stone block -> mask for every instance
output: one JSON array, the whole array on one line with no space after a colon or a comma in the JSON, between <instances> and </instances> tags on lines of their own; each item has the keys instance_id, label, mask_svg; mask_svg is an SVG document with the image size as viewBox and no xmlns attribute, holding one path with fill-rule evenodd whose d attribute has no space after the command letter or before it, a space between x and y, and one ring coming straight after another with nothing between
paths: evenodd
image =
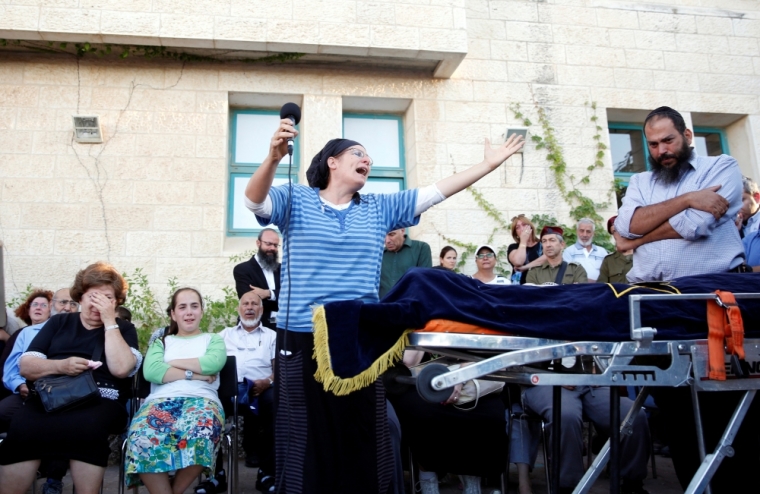
<instances>
[{"instance_id":1,"label":"stone block","mask_svg":"<svg viewBox=\"0 0 760 494\"><path fill-rule=\"evenodd\" d=\"M653 89L653 72L650 70L637 69L619 68L614 69L616 87L627 88Z\"/></svg>"},{"instance_id":2,"label":"stone block","mask_svg":"<svg viewBox=\"0 0 760 494\"><path fill-rule=\"evenodd\" d=\"M506 39L511 40L545 43L553 43L553 38L552 29L550 25L537 23L520 22L506 21ZM492 39L500 39L493 36Z\"/></svg>"},{"instance_id":3,"label":"stone block","mask_svg":"<svg viewBox=\"0 0 760 494\"><path fill-rule=\"evenodd\" d=\"M71 109L73 114L77 107L79 101L79 108L86 108L89 102L90 92L90 88L79 88L76 86L41 86L39 89L39 106L43 107L58 108L67 108Z\"/></svg>"},{"instance_id":4,"label":"stone block","mask_svg":"<svg viewBox=\"0 0 760 494\"><path fill-rule=\"evenodd\" d=\"M555 25L552 26L553 40L556 43L570 45L610 46L610 40L608 28L568 25Z\"/></svg>"},{"instance_id":5,"label":"stone block","mask_svg":"<svg viewBox=\"0 0 760 494\"><path fill-rule=\"evenodd\" d=\"M16 127L16 108L0 108L0 130L10 130ZM32 116L23 123L19 122L18 130L29 130L27 127L31 125L33 131L36 126L43 125L48 125L38 120L39 117ZM39 116L39 112L35 112L33 108L29 113Z\"/></svg>"},{"instance_id":6,"label":"stone block","mask_svg":"<svg viewBox=\"0 0 760 494\"><path fill-rule=\"evenodd\" d=\"M161 135L145 134L147 135L139 134L135 136L135 147L134 154L141 156L152 156L195 157L195 143L196 139L194 136L165 134Z\"/></svg>"},{"instance_id":7,"label":"stone block","mask_svg":"<svg viewBox=\"0 0 760 494\"><path fill-rule=\"evenodd\" d=\"M101 14L100 25L100 32L102 32L106 40L109 40L108 35L130 36L156 38L161 35L161 18L159 14L147 11L139 12L122 12L109 9L105 11Z\"/></svg>"},{"instance_id":8,"label":"stone block","mask_svg":"<svg viewBox=\"0 0 760 494\"><path fill-rule=\"evenodd\" d=\"M39 22L40 10L39 6L12 5L2 5L0 8L0 30L17 31L27 31L36 32L39 28L38 22Z\"/></svg>"},{"instance_id":9,"label":"stone block","mask_svg":"<svg viewBox=\"0 0 760 494\"><path fill-rule=\"evenodd\" d=\"M446 121L451 122L497 123L506 123L507 121L505 112L506 108L503 103L492 103L484 102L480 103L472 102L445 102L445 109Z\"/></svg>"},{"instance_id":10,"label":"stone block","mask_svg":"<svg viewBox=\"0 0 760 494\"><path fill-rule=\"evenodd\" d=\"M483 142L476 144L464 144L448 143L446 146L449 160L455 163L468 163L473 164L483 160Z\"/></svg>"},{"instance_id":11,"label":"stone block","mask_svg":"<svg viewBox=\"0 0 760 494\"><path fill-rule=\"evenodd\" d=\"M446 100L463 101L471 101L473 98L473 84L477 82L463 79L435 79L426 81L422 84L413 88L413 94L415 98ZM407 96L410 92L404 92Z\"/></svg>"},{"instance_id":12,"label":"stone block","mask_svg":"<svg viewBox=\"0 0 760 494\"><path fill-rule=\"evenodd\" d=\"M564 64L566 61L566 47L561 45L550 43L528 43L528 60L535 63L554 64Z\"/></svg>"},{"instance_id":13,"label":"stone block","mask_svg":"<svg viewBox=\"0 0 760 494\"><path fill-rule=\"evenodd\" d=\"M55 109L47 108L30 108L19 112L18 117L15 122L15 128L19 130L56 130L57 112ZM0 110L0 114L2 114L3 110ZM0 123L0 128L2 127L2 123Z\"/></svg>"},{"instance_id":14,"label":"stone block","mask_svg":"<svg viewBox=\"0 0 760 494\"><path fill-rule=\"evenodd\" d=\"M501 20L481 19L468 19L467 27L468 39L478 39L501 40L506 39L506 35L505 22Z\"/></svg>"},{"instance_id":15,"label":"stone block","mask_svg":"<svg viewBox=\"0 0 760 494\"><path fill-rule=\"evenodd\" d=\"M692 111L722 113L743 113L750 114L757 113L759 108L757 96L749 94L739 94L711 93L703 91L701 92L677 92L677 104L682 108L688 108Z\"/></svg>"},{"instance_id":16,"label":"stone block","mask_svg":"<svg viewBox=\"0 0 760 494\"><path fill-rule=\"evenodd\" d=\"M698 34L703 34L725 36L732 36L734 33L732 19L727 17L707 16L695 16L696 26Z\"/></svg>"},{"instance_id":17,"label":"stone block","mask_svg":"<svg viewBox=\"0 0 760 494\"><path fill-rule=\"evenodd\" d=\"M571 45L565 47L566 59L566 63L570 65L591 65L605 67L625 67L626 63L625 50L618 48L598 47Z\"/></svg>"},{"instance_id":18,"label":"stone block","mask_svg":"<svg viewBox=\"0 0 760 494\"><path fill-rule=\"evenodd\" d=\"M492 2L489 0L471 0L466 2L467 16L469 20L476 19L488 19L490 15L489 6Z\"/></svg>"},{"instance_id":19,"label":"stone block","mask_svg":"<svg viewBox=\"0 0 760 494\"><path fill-rule=\"evenodd\" d=\"M636 108L652 110L653 101L657 101L656 105L665 106L670 106L674 108L686 108L682 106L678 106L675 91L650 91L633 89L615 88L599 88L594 91L594 98L599 108Z\"/></svg>"},{"instance_id":20,"label":"stone block","mask_svg":"<svg viewBox=\"0 0 760 494\"><path fill-rule=\"evenodd\" d=\"M525 188L536 189L539 195L544 193L543 189L547 188L547 172L545 168L539 167L531 167L523 165L520 159L511 158L504 166L504 170L505 184L507 187L519 189Z\"/></svg>"},{"instance_id":21,"label":"stone block","mask_svg":"<svg viewBox=\"0 0 760 494\"><path fill-rule=\"evenodd\" d=\"M108 145L98 145L103 146L101 156L129 156L136 152L135 144L136 142L136 136L128 133L114 133L109 137L107 130L105 137ZM84 152L86 155L88 146L94 146L91 144L85 144L73 143L73 147L80 153Z\"/></svg>"},{"instance_id":22,"label":"stone block","mask_svg":"<svg viewBox=\"0 0 760 494\"><path fill-rule=\"evenodd\" d=\"M334 46L367 47L370 45L370 26L366 24L350 25L345 25L337 26L326 22L321 25L318 42L322 47ZM329 52L329 50L320 48L321 52Z\"/></svg>"},{"instance_id":23,"label":"stone block","mask_svg":"<svg viewBox=\"0 0 760 494\"><path fill-rule=\"evenodd\" d=\"M304 52L308 52L308 45L317 45L319 37L319 24L310 21L280 20L269 20L267 24L267 43L292 43L296 46L304 46L298 50Z\"/></svg>"},{"instance_id":24,"label":"stone block","mask_svg":"<svg viewBox=\"0 0 760 494\"><path fill-rule=\"evenodd\" d=\"M152 116L152 130L154 133L171 134L175 133L180 134L201 134L205 133L206 123L206 115L201 113L155 112Z\"/></svg>"},{"instance_id":25,"label":"stone block","mask_svg":"<svg viewBox=\"0 0 760 494\"><path fill-rule=\"evenodd\" d=\"M93 87L91 91L89 107L93 110L109 109L114 110L125 110L129 101L131 91L127 88L99 87Z\"/></svg>"},{"instance_id":26,"label":"stone block","mask_svg":"<svg viewBox=\"0 0 760 494\"><path fill-rule=\"evenodd\" d=\"M163 13L160 16L160 28L159 33L162 38L180 38L196 40L211 40L214 35L214 21L213 17L206 15L173 14Z\"/></svg>"},{"instance_id":27,"label":"stone block","mask_svg":"<svg viewBox=\"0 0 760 494\"><path fill-rule=\"evenodd\" d=\"M145 12L150 12L152 8L152 0L131 0L127 2L120 0L87 0L79 3L77 0L60 0L60 3L67 3L72 7L79 7L91 9L98 9L108 11L122 11Z\"/></svg>"},{"instance_id":28,"label":"stone block","mask_svg":"<svg viewBox=\"0 0 760 494\"><path fill-rule=\"evenodd\" d=\"M472 80L500 81L507 79L507 65L504 61L478 60L474 60L464 59L454 74L453 78L459 79Z\"/></svg>"},{"instance_id":29,"label":"stone block","mask_svg":"<svg viewBox=\"0 0 760 494\"><path fill-rule=\"evenodd\" d=\"M134 231L126 233L126 255L131 256L179 256L183 251L187 252L191 246L192 236L191 232L149 232ZM164 277L159 271L158 277L162 279L166 279L175 275L179 276L178 272ZM156 262L160 263L160 259Z\"/></svg>"},{"instance_id":30,"label":"stone block","mask_svg":"<svg viewBox=\"0 0 760 494\"><path fill-rule=\"evenodd\" d=\"M83 87L105 86L112 87L130 87L134 84L142 86L163 87L165 70L162 65L158 66L147 66L138 62L130 57L116 64L109 64L99 60L84 60L80 62L80 79Z\"/></svg>"},{"instance_id":31,"label":"stone block","mask_svg":"<svg viewBox=\"0 0 760 494\"><path fill-rule=\"evenodd\" d=\"M733 18L732 21L734 35L739 36L756 38L760 38L760 20L756 19L742 18Z\"/></svg>"},{"instance_id":32,"label":"stone block","mask_svg":"<svg viewBox=\"0 0 760 494\"><path fill-rule=\"evenodd\" d=\"M723 73L743 75L749 75L754 74L754 69L752 63L752 58L749 56L733 56L722 54L724 55L707 55L709 65L711 73Z\"/></svg>"},{"instance_id":33,"label":"stone block","mask_svg":"<svg viewBox=\"0 0 760 494\"><path fill-rule=\"evenodd\" d=\"M231 9L231 0L219 0L212 2L208 2L204 0L155 0L152 7L145 10L162 13L176 13L181 12L186 14L212 16L226 16L230 15Z\"/></svg>"},{"instance_id":34,"label":"stone block","mask_svg":"<svg viewBox=\"0 0 760 494\"><path fill-rule=\"evenodd\" d=\"M122 232L110 230L106 232L89 230L80 231L70 230L57 230L55 238L55 248L54 253L57 255L77 255L94 259L97 258L106 258L112 254L121 255L125 255L125 232Z\"/></svg>"},{"instance_id":35,"label":"stone block","mask_svg":"<svg viewBox=\"0 0 760 494\"><path fill-rule=\"evenodd\" d=\"M226 211L224 207L217 207L207 206L203 208L202 218L203 220L203 229L209 231L222 231L225 227L225 223L224 223Z\"/></svg>"},{"instance_id":36,"label":"stone block","mask_svg":"<svg viewBox=\"0 0 760 494\"><path fill-rule=\"evenodd\" d=\"M676 34L667 32L645 31L635 31L633 34L636 44L636 48L650 50L671 50L686 51L676 46ZM685 37L690 35L681 35Z\"/></svg>"},{"instance_id":37,"label":"stone block","mask_svg":"<svg viewBox=\"0 0 760 494\"><path fill-rule=\"evenodd\" d=\"M566 24L577 26L597 26L596 8L590 8L577 6L540 3L538 4L539 22L545 23L553 25Z\"/></svg>"},{"instance_id":38,"label":"stone block","mask_svg":"<svg viewBox=\"0 0 760 494\"><path fill-rule=\"evenodd\" d=\"M59 33L63 33L96 34L100 32L101 10L61 8L48 8L44 7L40 9L39 18L39 30L44 32Z\"/></svg>"},{"instance_id":39,"label":"stone block","mask_svg":"<svg viewBox=\"0 0 760 494\"><path fill-rule=\"evenodd\" d=\"M102 197L105 204L114 203L131 203L133 195L133 182L120 180L104 180L99 183L94 179L86 180L65 180L63 184L64 194L64 201L68 203L88 203L99 204Z\"/></svg>"},{"instance_id":40,"label":"stone block","mask_svg":"<svg viewBox=\"0 0 760 494\"><path fill-rule=\"evenodd\" d=\"M629 11L617 9L610 9L602 7L599 7L595 9L596 11L597 25L600 27L606 27L620 29L639 29L639 24L638 15L636 11Z\"/></svg>"},{"instance_id":41,"label":"stone block","mask_svg":"<svg viewBox=\"0 0 760 494\"><path fill-rule=\"evenodd\" d=\"M662 53L667 67L669 60L679 60L679 70L697 73L702 73L709 72L709 65L707 57L701 53L686 53L674 51L666 51Z\"/></svg>"},{"instance_id":42,"label":"stone block","mask_svg":"<svg viewBox=\"0 0 760 494\"><path fill-rule=\"evenodd\" d=\"M587 102L592 100L591 91L576 87L564 87L556 85L534 85L533 89L535 97L539 104L545 106L558 105L582 106Z\"/></svg>"},{"instance_id":43,"label":"stone block","mask_svg":"<svg viewBox=\"0 0 760 494\"><path fill-rule=\"evenodd\" d=\"M608 32L610 42L610 46L624 48L637 48L637 43L635 37L636 30L616 29L610 28Z\"/></svg>"},{"instance_id":44,"label":"stone block","mask_svg":"<svg viewBox=\"0 0 760 494\"><path fill-rule=\"evenodd\" d=\"M758 48L758 42L756 38L728 37L729 51L732 55L749 56L760 56L760 51Z\"/></svg>"},{"instance_id":45,"label":"stone block","mask_svg":"<svg viewBox=\"0 0 760 494\"><path fill-rule=\"evenodd\" d=\"M217 113L226 115L228 107L228 95L226 91L199 91L195 93L196 102L195 111L205 113Z\"/></svg>"},{"instance_id":46,"label":"stone block","mask_svg":"<svg viewBox=\"0 0 760 494\"><path fill-rule=\"evenodd\" d=\"M481 187L479 189L487 201L494 205L499 211L512 210L519 210L527 212L536 211L539 207L539 195L537 189L530 189L523 187L513 193L507 193L500 187L495 188Z\"/></svg>"},{"instance_id":47,"label":"stone block","mask_svg":"<svg viewBox=\"0 0 760 494\"><path fill-rule=\"evenodd\" d=\"M759 94L760 86L760 81L757 77L753 76L730 74L699 74L699 80L700 90L709 93L753 94L755 95Z\"/></svg>"},{"instance_id":48,"label":"stone block","mask_svg":"<svg viewBox=\"0 0 760 494\"><path fill-rule=\"evenodd\" d=\"M155 206L153 214L153 229L157 231L192 231L200 229L202 225L202 220L203 208L200 206L181 206L168 205L164 206Z\"/></svg>"},{"instance_id":49,"label":"stone block","mask_svg":"<svg viewBox=\"0 0 760 494\"><path fill-rule=\"evenodd\" d=\"M459 53L463 54L467 53L468 39L466 31L463 29L453 30L455 29L433 29L421 28L419 31L420 42L419 46L421 50L427 50L436 54L441 52L450 53ZM435 55L436 58L440 55Z\"/></svg>"},{"instance_id":50,"label":"stone block","mask_svg":"<svg viewBox=\"0 0 760 494\"><path fill-rule=\"evenodd\" d=\"M32 131L23 131L15 130L13 131L5 131L0 133L0 148L3 154L15 154L19 153L24 154L30 153L32 149L33 135Z\"/></svg>"},{"instance_id":51,"label":"stone block","mask_svg":"<svg viewBox=\"0 0 760 494\"><path fill-rule=\"evenodd\" d=\"M54 166L54 174L58 177L64 177L68 179L82 179L87 180L92 173L98 173L94 165L95 159L86 155L80 156L71 152L71 154L60 154L54 157L41 155L38 158L46 161ZM108 160L108 157L100 157L101 163Z\"/></svg>"},{"instance_id":52,"label":"stone block","mask_svg":"<svg viewBox=\"0 0 760 494\"><path fill-rule=\"evenodd\" d=\"M638 11L640 29L662 32L691 33L696 33L697 31L695 16L689 15L683 15L655 12Z\"/></svg>"},{"instance_id":53,"label":"stone block","mask_svg":"<svg viewBox=\"0 0 760 494\"><path fill-rule=\"evenodd\" d=\"M129 106L130 110L144 110L158 112L162 111L169 112L184 112L193 111L195 107L195 91L168 90L144 88L140 87L135 89Z\"/></svg>"},{"instance_id":54,"label":"stone block","mask_svg":"<svg viewBox=\"0 0 760 494\"><path fill-rule=\"evenodd\" d=\"M134 198L134 204L174 205L189 205L194 203L194 190L199 185L189 182L178 182L168 181L166 182L152 181L140 183L135 193Z\"/></svg>"},{"instance_id":55,"label":"stone block","mask_svg":"<svg viewBox=\"0 0 760 494\"><path fill-rule=\"evenodd\" d=\"M111 230L120 231L153 230L154 206L110 205L106 204L105 207L98 205L90 206L90 213L89 228L104 228L104 211L107 226Z\"/></svg>"},{"instance_id":56,"label":"stone block","mask_svg":"<svg viewBox=\"0 0 760 494\"><path fill-rule=\"evenodd\" d=\"M211 182L210 180L206 182L197 182L195 185L195 192L192 203L203 205L220 206L226 204L226 183L222 181Z\"/></svg>"},{"instance_id":57,"label":"stone block","mask_svg":"<svg viewBox=\"0 0 760 494\"><path fill-rule=\"evenodd\" d=\"M63 196L63 185L60 179L37 179L13 178L11 179L4 179L2 183L2 199L4 203L56 203L61 201Z\"/></svg>"},{"instance_id":58,"label":"stone block","mask_svg":"<svg viewBox=\"0 0 760 494\"><path fill-rule=\"evenodd\" d=\"M38 105L39 95L39 88L35 86L9 85L0 85L0 107L12 107L16 108L21 107L34 107Z\"/></svg>"},{"instance_id":59,"label":"stone block","mask_svg":"<svg viewBox=\"0 0 760 494\"><path fill-rule=\"evenodd\" d=\"M658 50L625 49L625 61L627 66L631 68L636 68L657 70L665 68L664 61L664 57L662 52Z\"/></svg>"},{"instance_id":60,"label":"stone block","mask_svg":"<svg viewBox=\"0 0 760 494\"><path fill-rule=\"evenodd\" d=\"M497 225L491 218L487 217L485 212L468 209L463 210L448 210L446 215L445 232L466 232L473 235L489 235Z\"/></svg>"},{"instance_id":61,"label":"stone block","mask_svg":"<svg viewBox=\"0 0 760 494\"><path fill-rule=\"evenodd\" d=\"M5 249L14 256L19 255L48 256L53 254L53 250L55 239L55 230L46 230L21 228L23 229L4 229L3 236L3 241Z\"/></svg>"},{"instance_id":62,"label":"stone block","mask_svg":"<svg viewBox=\"0 0 760 494\"><path fill-rule=\"evenodd\" d=\"M535 2L527 1L517 1L493 0L487 3L491 19L500 19L512 21L539 22L539 11Z\"/></svg>"},{"instance_id":63,"label":"stone block","mask_svg":"<svg viewBox=\"0 0 760 494\"><path fill-rule=\"evenodd\" d=\"M67 61L62 63L29 63L24 65L23 76L24 84L49 85L77 85L78 81L76 64Z\"/></svg>"},{"instance_id":64,"label":"stone block","mask_svg":"<svg viewBox=\"0 0 760 494\"><path fill-rule=\"evenodd\" d=\"M66 154L70 149L72 138L72 131L57 132L51 131L35 131L33 135L32 153L49 155Z\"/></svg>"},{"instance_id":65,"label":"stone block","mask_svg":"<svg viewBox=\"0 0 760 494\"><path fill-rule=\"evenodd\" d=\"M524 102L524 104L531 101L531 96L530 85L523 83L503 82L475 81L473 83L475 101L492 101L496 98L503 98L507 101L512 102Z\"/></svg>"},{"instance_id":66,"label":"stone block","mask_svg":"<svg viewBox=\"0 0 760 494\"><path fill-rule=\"evenodd\" d=\"M676 46L678 51L706 54L708 53L719 54L726 54L729 50L728 41L726 37L702 35L690 34L676 34Z\"/></svg>"},{"instance_id":67,"label":"stone block","mask_svg":"<svg viewBox=\"0 0 760 494\"><path fill-rule=\"evenodd\" d=\"M222 233L217 231L218 232L192 232L192 241L191 254L195 257L207 257L218 256L222 253L223 237Z\"/></svg>"},{"instance_id":68,"label":"stone block","mask_svg":"<svg viewBox=\"0 0 760 494\"><path fill-rule=\"evenodd\" d=\"M392 25L396 23L396 15L393 3L383 3L371 1L360 1L356 3L356 11L357 21L364 23L366 22L375 25Z\"/></svg>"},{"instance_id":69,"label":"stone block","mask_svg":"<svg viewBox=\"0 0 760 494\"><path fill-rule=\"evenodd\" d=\"M495 60L516 61L527 61L529 60L527 48L529 43L518 41L492 40L490 42L490 58Z\"/></svg>"},{"instance_id":70,"label":"stone block","mask_svg":"<svg viewBox=\"0 0 760 494\"><path fill-rule=\"evenodd\" d=\"M614 70L610 68L596 67L572 66L557 66L559 84L566 85L605 87L611 87L615 85L614 78Z\"/></svg>"},{"instance_id":71,"label":"stone block","mask_svg":"<svg viewBox=\"0 0 760 494\"><path fill-rule=\"evenodd\" d=\"M468 42L467 58L472 59L491 59L491 41L484 39L470 39ZM494 56L493 59L506 60L504 57Z\"/></svg>"},{"instance_id":72,"label":"stone block","mask_svg":"<svg viewBox=\"0 0 760 494\"><path fill-rule=\"evenodd\" d=\"M21 218L22 204L12 204L4 203L2 208L0 208L0 224L2 224L4 228L20 228L22 224ZM0 180L0 199L2 199L2 186L1 184L2 180Z\"/></svg>"},{"instance_id":73,"label":"stone block","mask_svg":"<svg viewBox=\"0 0 760 494\"><path fill-rule=\"evenodd\" d=\"M226 136L217 136L199 135L196 139L196 147L195 156L203 158L223 158L227 156L227 140Z\"/></svg>"},{"instance_id":74,"label":"stone block","mask_svg":"<svg viewBox=\"0 0 760 494\"><path fill-rule=\"evenodd\" d=\"M397 26L413 26L421 28L430 28L449 29L453 28L453 20L452 9L441 6L417 5L398 3L395 6L395 18ZM334 0L324 0L332 4ZM355 4L354 1L349 3Z\"/></svg>"},{"instance_id":75,"label":"stone block","mask_svg":"<svg viewBox=\"0 0 760 494\"><path fill-rule=\"evenodd\" d=\"M172 160L170 166L169 177L183 177L183 180L192 181L203 181L226 180L227 176L227 162L226 158L191 158L180 160Z\"/></svg>"},{"instance_id":76,"label":"stone block","mask_svg":"<svg viewBox=\"0 0 760 494\"><path fill-rule=\"evenodd\" d=\"M470 123L444 122L435 124L436 133L436 137L435 141L449 143L472 144L482 144L484 137L490 135L490 128L488 124L484 123Z\"/></svg>"},{"instance_id":77,"label":"stone block","mask_svg":"<svg viewBox=\"0 0 760 494\"><path fill-rule=\"evenodd\" d=\"M284 0L276 2L269 0L231 0L231 16L241 18L248 17L262 19L293 19L293 0Z\"/></svg>"},{"instance_id":78,"label":"stone block","mask_svg":"<svg viewBox=\"0 0 760 494\"><path fill-rule=\"evenodd\" d=\"M552 84L557 82L557 76L554 69L555 65L545 64L541 64L521 62L508 62L509 81L514 82L523 82L545 84Z\"/></svg>"},{"instance_id":79,"label":"stone block","mask_svg":"<svg viewBox=\"0 0 760 494\"><path fill-rule=\"evenodd\" d=\"M222 286L231 286L234 282L232 275L233 265L226 258L218 258L204 259L202 263L190 256L191 242L187 241L176 245L173 252L166 253L167 258L157 258L156 263L156 277L160 280L167 280L172 277L176 277L182 285L198 285L202 283L215 284ZM185 257L179 257L183 252Z\"/></svg>"},{"instance_id":80,"label":"stone block","mask_svg":"<svg viewBox=\"0 0 760 494\"><path fill-rule=\"evenodd\" d=\"M213 136L226 136L228 131L228 119L227 115L221 114L210 114L206 116L206 134Z\"/></svg>"}]
</instances>

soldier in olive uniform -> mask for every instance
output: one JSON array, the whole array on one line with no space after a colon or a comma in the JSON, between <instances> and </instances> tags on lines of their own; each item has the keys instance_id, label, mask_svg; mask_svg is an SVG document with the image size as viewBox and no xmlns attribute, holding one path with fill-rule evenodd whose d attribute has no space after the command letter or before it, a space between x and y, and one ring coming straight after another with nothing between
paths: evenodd
<instances>
[{"instance_id":1,"label":"soldier in olive uniform","mask_svg":"<svg viewBox=\"0 0 760 494\"><path fill-rule=\"evenodd\" d=\"M596 282L605 283L629 283L625 275L632 269L633 259L633 249L623 252L615 251L605 257L600 268L600 275ZM609 233L614 236L615 229L614 222L617 216L613 216L608 220L607 227Z\"/></svg>"},{"instance_id":2,"label":"soldier in olive uniform","mask_svg":"<svg viewBox=\"0 0 760 494\"><path fill-rule=\"evenodd\" d=\"M528 273L526 283L531 284L539 284L550 283L563 284L584 283L588 282L587 274L583 266L573 262L564 262L562 255L565 244L563 237L563 231L560 227L552 226L545 226L541 232L540 239L542 246L543 253L547 257L547 261L540 266L532 268Z\"/></svg>"}]
</instances>

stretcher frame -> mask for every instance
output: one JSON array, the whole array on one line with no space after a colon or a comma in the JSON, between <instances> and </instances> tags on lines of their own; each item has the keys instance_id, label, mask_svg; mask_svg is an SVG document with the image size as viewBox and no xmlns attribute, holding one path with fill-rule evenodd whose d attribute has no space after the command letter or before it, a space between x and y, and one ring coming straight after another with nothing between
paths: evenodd
<instances>
[{"instance_id":1,"label":"stretcher frame","mask_svg":"<svg viewBox=\"0 0 760 494\"><path fill-rule=\"evenodd\" d=\"M707 339L655 341L656 328L641 326L641 302L672 300L715 300L722 305L718 296L712 294L664 294L630 295L630 340L614 342L590 341L567 341L509 336L424 332L416 332L409 335L409 348L426 351L472 363L467 366L433 375L418 376L416 387L424 397L423 387L428 386L428 391L440 392L471 379L488 379L527 385L553 386L553 427L560 426L561 386L610 386L610 437L573 492L577 494L587 493L605 467L610 462L610 493L618 494L620 485L620 472L619 434L632 434L633 419L642 406L649 392L647 388L689 386L691 390L701 463L685 492L689 494L709 493L709 483L723 459L734 455L731 445L760 385L760 339L744 339L745 361L755 362L755 375L739 379L727 358L727 381L717 381L708 379L708 350ZM726 391L745 391L713 453L706 454L697 391L715 392ZM600 373L569 373L549 371L532 365L551 360L582 356L592 357ZM619 414L619 391L621 386L643 387L627 416L621 421ZM555 432L552 436L551 491L557 492L559 483L559 434ZM644 356L670 357L670 365L665 369L652 365L632 365L632 359ZM736 293L736 299L760 299L760 293Z\"/></svg>"}]
</instances>

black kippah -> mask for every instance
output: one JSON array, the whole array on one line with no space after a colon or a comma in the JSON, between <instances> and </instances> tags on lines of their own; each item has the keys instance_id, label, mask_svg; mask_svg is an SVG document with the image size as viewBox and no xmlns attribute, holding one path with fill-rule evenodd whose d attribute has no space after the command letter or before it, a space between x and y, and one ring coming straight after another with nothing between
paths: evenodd
<instances>
[{"instance_id":1,"label":"black kippah","mask_svg":"<svg viewBox=\"0 0 760 494\"><path fill-rule=\"evenodd\" d=\"M339 138L330 140L314 157L306 173L307 180L310 187L316 187L321 190L326 188L329 180L329 168L327 164L328 159L338 155L345 150L352 146L361 145L360 143L352 140Z\"/></svg>"}]
</instances>

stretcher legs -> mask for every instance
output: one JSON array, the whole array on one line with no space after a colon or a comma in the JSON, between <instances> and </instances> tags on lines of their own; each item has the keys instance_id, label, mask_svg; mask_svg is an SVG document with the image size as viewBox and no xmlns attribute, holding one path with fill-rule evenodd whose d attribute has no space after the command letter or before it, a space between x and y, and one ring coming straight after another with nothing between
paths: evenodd
<instances>
[{"instance_id":1,"label":"stretcher legs","mask_svg":"<svg viewBox=\"0 0 760 494\"><path fill-rule=\"evenodd\" d=\"M700 462L704 462L706 455L706 449L700 408L697 389L696 386L690 386L692 404L694 416L694 421L696 428L696 435ZM704 490L705 494L711 494L711 489L709 485L709 479Z\"/></svg>"},{"instance_id":2,"label":"stretcher legs","mask_svg":"<svg viewBox=\"0 0 760 494\"><path fill-rule=\"evenodd\" d=\"M610 459L611 463L610 474L610 494L619 494L620 488L620 449L620 387L613 385L610 389Z\"/></svg>"},{"instance_id":3,"label":"stretcher legs","mask_svg":"<svg viewBox=\"0 0 760 494\"><path fill-rule=\"evenodd\" d=\"M705 456L702 463L685 491L685 494L700 494L706 491L710 481L725 457L733 457L734 451L731 445L756 394L756 390L747 390L733 414L714 452Z\"/></svg>"},{"instance_id":4,"label":"stretcher legs","mask_svg":"<svg viewBox=\"0 0 760 494\"><path fill-rule=\"evenodd\" d=\"M552 494L558 494L560 487L560 457L561 443L560 445L561 409L562 404L561 393L562 389L561 386L553 386L552 405L552 423L551 446L551 480L550 487Z\"/></svg>"}]
</instances>

